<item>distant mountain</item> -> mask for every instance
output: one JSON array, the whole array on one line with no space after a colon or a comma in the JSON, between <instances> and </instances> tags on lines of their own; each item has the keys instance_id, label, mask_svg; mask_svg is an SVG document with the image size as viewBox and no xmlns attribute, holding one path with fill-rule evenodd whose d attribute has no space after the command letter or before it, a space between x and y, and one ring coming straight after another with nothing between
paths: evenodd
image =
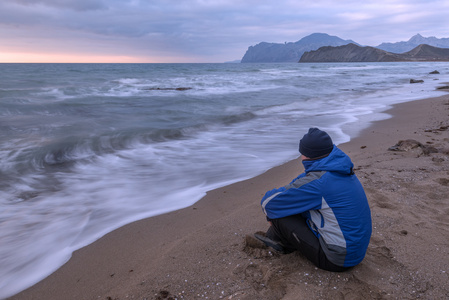
<instances>
[{"instance_id":1,"label":"distant mountain","mask_svg":"<svg viewBox=\"0 0 449 300\"><path fill-rule=\"evenodd\" d=\"M399 54L395 54L379 49L372 47L362 47L351 43L351 44L336 47L328 46L319 48L318 50L305 52L299 61L300 62L375 62L396 61L400 61Z\"/></svg>"},{"instance_id":2,"label":"distant mountain","mask_svg":"<svg viewBox=\"0 0 449 300\"><path fill-rule=\"evenodd\" d=\"M401 41L403 42L389 43L383 43L375 47L383 50L394 53L403 53L409 51L422 44L426 44L432 46L442 48L449 48L449 38L443 38L439 39L435 37L424 37L418 34L410 38L407 42Z\"/></svg>"},{"instance_id":3,"label":"distant mountain","mask_svg":"<svg viewBox=\"0 0 449 300\"><path fill-rule=\"evenodd\" d=\"M449 61L449 48L436 47L429 45L425 44L421 44L415 48L400 55L413 61Z\"/></svg>"},{"instance_id":4,"label":"distant mountain","mask_svg":"<svg viewBox=\"0 0 449 300\"><path fill-rule=\"evenodd\" d=\"M291 42L282 44L278 43L272 43L262 42L254 46L250 46L243 57L241 61L243 63L272 62L298 62L304 52L318 49L323 46L338 46L352 43L356 43L351 40L344 40L338 37L322 33L315 33L305 37L298 41L293 43Z\"/></svg>"},{"instance_id":5,"label":"distant mountain","mask_svg":"<svg viewBox=\"0 0 449 300\"><path fill-rule=\"evenodd\" d=\"M449 61L449 48L439 48L423 44L418 46L410 51L400 54L390 52L372 47L362 47L354 44L342 45L344 46L333 47L329 46L320 48L314 51L305 52L299 61L300 63L309 62L383 62L406 61Z\"/></svg>"}]
</instances>

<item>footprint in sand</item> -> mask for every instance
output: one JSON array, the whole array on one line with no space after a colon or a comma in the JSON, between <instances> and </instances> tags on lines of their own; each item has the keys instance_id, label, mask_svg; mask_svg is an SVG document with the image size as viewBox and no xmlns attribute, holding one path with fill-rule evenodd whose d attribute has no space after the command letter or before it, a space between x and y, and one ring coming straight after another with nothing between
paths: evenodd
<instances>
[{"instance_id":1,"label":"footprint in sand","mask_svg":"<svg viewBox=\"0 0 449 300\"><path fill-rule=\"evenodd\" d=\"M379 193L373 189L366 189L367 194L370 201L380 208L388 209L393 210L397 208L397 206L391 203L391 200L387 197Z\"/></svg>"},{"instance_id":2,"label":"footprint in sand","mask_svg":"<svg viewBox=\"0 0 449 300\"><path fill-rule=\"evenodd\" d=\"M449 184L449 179L447 178L438 178L436 181L440 184L444 186L448 186Z\"/></svg>"}]
</instances>

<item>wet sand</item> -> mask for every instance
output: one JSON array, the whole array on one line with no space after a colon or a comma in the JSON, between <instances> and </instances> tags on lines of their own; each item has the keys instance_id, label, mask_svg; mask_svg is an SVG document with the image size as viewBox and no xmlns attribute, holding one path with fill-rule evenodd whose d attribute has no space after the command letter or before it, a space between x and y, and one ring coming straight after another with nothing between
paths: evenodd
<instances>
[{"instance_id":1,"label":"wet sand","mask_svg":"<svg viewBox=\"0 0 449 300\"><path fill-rule=\"evenodd\" d=\"M351 157L355 165L355 171L366 190L373 216L373 233L365 260L358 266L345 273L333 273L317 269L298 253L280 255L245 238L258 230L266 230L268 226L259 204L265 191L288 183L302 171L302 165L298 159L272 169L257 177L227 186L210 192L200 201L188 208L133 223L108 234L96 242L75 252L70 261L47 278L9 299L245 299L449 299L449 95L400 104L387 111L393 118L376 122L350 142L339 146ZM399 144L401 140L415 140Z\"/></svg>"}]
</instances>

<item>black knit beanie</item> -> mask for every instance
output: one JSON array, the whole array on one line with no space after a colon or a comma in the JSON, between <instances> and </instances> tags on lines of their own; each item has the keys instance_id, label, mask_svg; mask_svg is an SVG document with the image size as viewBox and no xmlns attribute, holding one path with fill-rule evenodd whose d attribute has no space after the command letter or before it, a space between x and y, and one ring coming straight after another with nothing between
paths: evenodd
<instances>
[{"instance_id":1,"label":"black knit beanie","mask_svg":"<svg viewBox=\"0 0 449 300\"><path fill-rule=\"evenodd\" d=\"M331 138L326 132L321 130L317 128L310 128L307 134L304 135L299 144L299 152L303 155L311 159L320 157L329 154L333 149L333 143Z\"/></svg>"}]
</instances>

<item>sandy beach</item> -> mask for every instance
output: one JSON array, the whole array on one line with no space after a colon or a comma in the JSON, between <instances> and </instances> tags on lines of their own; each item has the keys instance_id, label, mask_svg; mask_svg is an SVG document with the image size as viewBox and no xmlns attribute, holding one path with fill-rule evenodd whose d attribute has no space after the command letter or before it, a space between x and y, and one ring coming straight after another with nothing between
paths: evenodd
<instances>
[{"instance_id":1,"label":"sandy beach","mask_svg":"<svg viewBox=\"0 0 449 300\"><path fill-rule=\"evenodd\" d=\"M298 253L280 255L246 238L254 232L267 229L268 225L260 207L260 199L267 190L287 184L303 170L298 159L272 169L257 177L211 191L200 201L188 208L133 223L108 234L94 243L75 252L69 262L38 284L10 298L15 300L34 299L207 299L449 299L449 95L440 97L399 104L388 111L392 118L376 122L358 137L339 147L349 155L355 164L355 171L365 188L372 212L373 233L365 261L346 273L335 273L319 270Z\"/></svg>"}]
</instances>

